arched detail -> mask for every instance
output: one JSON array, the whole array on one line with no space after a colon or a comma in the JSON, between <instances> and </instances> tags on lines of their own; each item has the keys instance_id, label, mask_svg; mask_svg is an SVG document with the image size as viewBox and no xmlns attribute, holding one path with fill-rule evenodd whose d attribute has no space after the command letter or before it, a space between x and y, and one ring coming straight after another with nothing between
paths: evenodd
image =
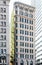
<instances>
[{"instance_id":1,"label":"arched detail","mask_svg":"<svg viewBox=\"0 0 42 65\"><path fill-rule=\"evenodd\" d=\"M29 65L29 63L27 59L26 62L27 64L25 65Z\"/></svg>"},{"instance_id":2,"label":"arched detail","mask_svg":"<svg viewBox=\"0 0 42 65\"><path fill-rule=\"evenodd\" d=\"M33 65L33 61L30 61L30 65Z\"/></svg>"},{"instance_id":3,"label":"arched detail","mask_svg":"<svg viewBox=\"0 0 42 65\"><path fill-rule=\"evenodd\" d=\"M22 59L20 62L20 65L24 65L24 61Z\"/></svg>"}]
</instances>

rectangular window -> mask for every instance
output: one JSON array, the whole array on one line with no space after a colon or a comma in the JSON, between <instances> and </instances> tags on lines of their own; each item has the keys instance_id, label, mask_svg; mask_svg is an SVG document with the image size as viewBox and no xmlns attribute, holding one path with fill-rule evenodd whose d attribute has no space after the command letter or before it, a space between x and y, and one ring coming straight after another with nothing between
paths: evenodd
<instances>
[{"instance_id":1,"label":"rectangular window","mask_svg":"<svg viewBox=\"0 0 42 65\"><path fill-rule=\"evenodd\" d=\"M15 54L15 57L18 58L18 54Z\"/></svg>"},{"instance_id":2,"label":"rectangular window","mask_svg":"<svg viewBox=\"0 0 42 65\"><path fill-rule=\"evenodd\" d=\"M25 43L25 47L29 47L29 43Z\"/></svg>"},{"instance_id":3,"label":"rectangular window","mask_svg":"<svg viewBox=\"0 0 42 65\"><path fill-rule=\"evenodd\" d=\"M18 30L16 28L16 34L18 34Z\"/></svg>"},{"instance_id":4,"label":"rectangular window","mask_svg":"<svg viewBox=\"0 0 42 65\"><path fill-rule=\"evenodd\" d=\"M20 34L24 34L24 30L20 30Z\"/></svg>"},{"instance_id":5,"label":"rectangular window","mask_svg":"<svg viewBox=\"0 0 42 65\"><path fill-rule=\"evenodd\" d=\"M18 46L18 42L16 42L16 46Z\"/></svg>"},{"instance_id":6,"label":"rectangular window","mask_svg":"<svg viewBox=\"0 0 42 65\"><path fill-rule=\"evenodd\" d=\"M24 58L24 54L20 54L20 58Z\"/></svg>"},{"instance_id":7,"label":"rectangular window","mask_svg":"<svg viewBox=\"0 0 42 65\"><path fill-rule=\"evenodd\" d=\"M15 13L18 14L18 12L19 11L15 10Z\"/></svg>"},{"instance_id":8,"label":"rectangular window","mask_svg":"<svg viewBox=\"0 0 42 65\"><path fill-rule=\"evenodd\" d=\"M6 54L6 49L4 49L3 53Z\"/></svg>"},{"instance_id":9,"label":"rectangular window","mask_svg":"<svg viewBox=\"0 0 42 65\"><path fill-rule=\"evenodd\" d=\"M20 40L24 40L24 36L20 36Z\"/></svg>"},{"instance_id":10,"label":"rectangular window","mask_svg":"<svg viewBox=\"0 0 42 65\"><path fill-rule=\"evenodd\" d=\"M16 52L18 52L18 48L16 48Z\"/></svg>"},{"instance_id":11,"label":"rectangular window","mask_svg":"<svg viewBox=\"0 0 42 65\"><path fill-rule=\"evenodd\" d=\"M25 35L28 35L28 31L25 31Z\"/></svg>"},{"instance_id":12,"label":"rectangular window","mask_svg":"<svg viewBox=\"0 0 42 65\"><path fill-rule=\"evenodd\" d=\"M16 40L18 40L18 36L16 36Z\"/></svg>"},{"instance_id":13,"label":"rectangular window","mask_svg":"<svg viewBox=\"0 0 42 65\"><path fill-rule=\"evenodd\" d=\"M6 22L5 23L4 21L3 26L6 26Z\"/></svg>"},{"instance_id":14,"label":"rectangular window","mask_svg":"<svg viewBox=\"0 0 42 65\"><path fill-rule=\"evenodd\" d=\"M24 52L24 48L20 48L20 52Z\"/></svg>"},{"instance_id":15,"label":"rectangular window","mask_svg":"<svg viewBox=\"0 0 42 65\"><path fill-rule=\"evenodd\" d=\"M1 8L1 12L3 13L3 8Z\"/></svg>"},{"instance_id":16,"label":"rectangular window","mask_svg":"<svg viewBox=\"0 0 42 65\"><path fill-rule=\"evenodd\" d=\"M27 37L25 37L25 41L29 41L29 38Z\"/></svg>"},{"instance_id":17,"label":"rectangular window","mask_svg":"<svg viewBox=\"0 0 42 65\"><path fill-rule=\"evenodd\" d=\"M20 24L20 28L24 28L24 24Z\"/></svg>"},{"instance_id":18,"label":"rectangular window","mask_svg":"<svg viewBox=\"0 0 42 65\"><path fill-rule=\"evenodd\" d=\"M6 20L6 15L4 15L4 20Z\"/></svg>"},{"instance_id":19,"label":"rectangular window","mask_svg":"<svg viewBox=\"0 0 42 65\"><path fill-rule=\"evenodd\" d=\"M25 49L25 53L28 53L30 51L27 49Z\"/></svg>"},{"instance_id":20,"label":"rectangular window","mask_svg":"<svg viewBox=\"0 0 42 65\"><path fill-rule=\"evenodd\" d=\"M18 24L16 22L16 27L18 27Z\"/></svg>"},{"instance_id":21,"label":"rectangular window","mask_svg":"<svg viewBox=\"0 0 42 65\"><path fill-rule=\"evenodd\" d=\"M4 13L6 13L6 8L4 8Z\"/></svg>"},{"instance_id":22,"label":"rectangular window","mask_svg":"<svg viewBox=\"0 0 42 65\"><path fill-rule=\"evenodd\" d=\"M20 46L24 46L24 42L20 42Z\"/></svg>"},{"instance_id":23,"label":"rectangular window","mask_svg":"<svg viewBox=\"0 0 42 65\"><path fill-rule=\"evenodd\" d=\"M1 54L3 54L3 49L1 49Z\"/></svg>"},{"instance_id":24,"label":"rectangular window","mask_svg":"<svg viewBox=\"0 0 42 65\"><path fill-rule=\"evenodd\" d=\"M28 58L29 60L29 54L28 56L26 53L25 58Z\"/></svg>"}]
</instances>

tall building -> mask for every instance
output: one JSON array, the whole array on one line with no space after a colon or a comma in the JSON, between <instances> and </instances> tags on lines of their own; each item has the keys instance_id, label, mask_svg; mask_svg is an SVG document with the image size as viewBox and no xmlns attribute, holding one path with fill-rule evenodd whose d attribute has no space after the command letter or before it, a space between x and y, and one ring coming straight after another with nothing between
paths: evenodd
<instances>
[{"instance_id":1,"label":"tall building","mask_svg":"<svg viewBox=\"0 0 42 65\"><path fill-rule=\"evenodd\" d=\"M10 58L9 55L9 1L11 0L0 0L0 65L9 65L10 60L8 59Z\"/></svg>"},{"instance_id":2,"label":"tall building","mask_svg":"<svg viewBox=\"0 0 42 65\"><path fill-rule=\"evenodd\" d=\"M42 0L32 0L35 1L33 6L33 1L32 3L33 7L34 5L36 9L35 10L35 19L36 17L35 26L35 44L36 56L36 64L38 65L42 64Z\"/></svg>"},{"instance_id":3,"label":"tall building","mask_svg":"<svg viewBox=\"0 0 42 65\"><path fill-rule=\"evenodd\" d=\"M14 5L14 14L15 12L14 17L14 28L15 26L14 30L15 28L14 37L15 35L14 43L15 51L14 49L15 56L15 60L14 58L15 64L16 65L35 65L35 55L34 42L34 38L35 38L34 34L34 30L35 26L34 28L35 24L35 18L34 17L35 13L34 15L35 11L35 8L31 6L18 2L15 2Z\"/></svg>"}]
</instances>

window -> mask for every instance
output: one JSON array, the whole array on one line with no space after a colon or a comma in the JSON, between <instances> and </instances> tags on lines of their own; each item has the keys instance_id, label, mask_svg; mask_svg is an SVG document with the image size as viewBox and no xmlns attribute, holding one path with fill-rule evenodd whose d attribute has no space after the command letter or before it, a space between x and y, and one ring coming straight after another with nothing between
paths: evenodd
<instances>
[{"instance_id":1,"label":"window","mask_svg":"<svg viewBox=\"0 0 42 65\"><path fill-rule=\"evenodd\" d=\"M6 47L6 42L3 42L3 47Z\"/></svg>"},{"instance_id":2,"label":"window","mask_svg":"<svg viewBox=\"0 0 42 65\"><path fill-rule=\"evenodd\" d=\"M30 41L33 42L33 38L30 38Z\"/></svg>"},{"instance_id":3,"label":"window","mask_svg":"<svg viewBox=\"0 0 42 65\"><path fill-rule=\"evenodd\" d=\"M15 19L16 23L18 21L18 17L16 15Z\"/></svg>"},{"instance_id":4,"label":"window","mask_svg":"<svg viewBox=\"0 0 42 65\"><path fill-rule=\"evenodd\" d=\"M6 19L6 15L4 15L4 21Z\"/></svg>"},{"instance_id":5,"label":"window","mask_svg":"<svg viewBox=\"0 0 42 65\"><path fill-rule=\"evenodd\" d=\"M29 65L29 63L26 59L27 65Z\"/></svg>"},{"instance_id":6,"label":"window","mask_svg":"<svg viewBox=\"0 0 42 65\"><path fill-rule=\"evenodd\" d=\"M25 35L28 35L28 31L25 31Z\"/></svg>"},{"instance_id":7,"label":"window","mask_svg":"<svg viewBox=\"0 0 42 65\"><path fill-rule=\"evenodd\" d=\"M3 25L6 26L6 22L4 22Z\"/></svg>"},{"instance_id":8,"label":"window","mask_svg":"<svg viewBox=\"0 0 42 65\"><path fill-rule=\"evenodd\" d=\"M30 61L30 65L33 65L33 61Z\"/></svg>"},{"instance_id":9,"label":"window","mask_svg":"<svg viewBox=\"0 0 42 65\"><path fill-rule=\"evenodd\" d=\"M30 16L28 17L33 18L33 15L31 14L28 15Z\"/></svg>"},{"instance_id":10,"label":"window","mask_svg":"<svg viewBox=\"0 0 42 65\"><path fill-rule=\"evenodd\" d=\"M24 58L24 54L20 54L20 58Z\"/></svg>"},{"instance_id":11,"label":"window","mask_svg":"<svg viewBox=\"0 0 42 65\"><path fill-rule=\"evenodd\" d=\"M30 55L30 59L33 59L33 55Z\"/></svg>"},{"instance_id":12,"label":"window","mask_svg":"<svg viewBox=\"0 0 42 65\"><path fill-rule=\"evenodd\" d=\"M25 49L25 53L28 53L30 51L27 49Z\"/></svg>"},{"instance_id":13,"label":"window","mask_svg":"<svg viewBox=\"0 0 42 65\"><path fill-rule=\"evenodd\" d=\"M20 48L20 52L24 52L24 48Z\"/></svg>"},{"instance_id":14,"label":"window","mask_svg":"<svg viewBox=\"0 0 42 65\"><path fill-rule=\"evenodd\" d=\"M31 24L33 24L33 21L31 20L28 22Z\"/></svg>"},{"instance_id":15,"label":"window","mask_svg":"<svg viewBox=\"0 0 42 65\"><path fill-rule=\"evenodd\" d=\"M3 54L3 49L1 49L1 54Z\"/></svg>"},{"instance_id":16,"label":"window","mask_svg":"<svg viewBox=\"0 0 42 65\"><path fill-rule=\"evenodd\" d=\"M29 22L31 25L31 20Z\"/></svg>"},{"instance_id":17,"label":"window","mask_svg":"<svg viewBox=\"0 0 42 65\"><path fill-rule=\"evenodd\" d=\"M33 26L30 26L30 30L33 30Z\"/></svg>"},{"instance_id":18,"label":"window","mask_svg":"<svg viewBox=\"0 0 42 65\"><path fill-rule=\"evenodd\" d=\"M30 32L30 36L33 36L33 32Z\"/></svg>"},{"instance_id":19,"label":"window","mask_svg":"<svg viewBox=\"0 0 42 65\"><path fill-rule=\"evenodd\" d=\"M3 8L1 8L1 12L3 13Z\"/></svg>"},{"instance_id":20,"label":"window","mask_svg":"<svg viewBox=\"0 0 42 65\"><path fill-rule=\"evenodd\" d=\"M20 34L24 34L24 30L20 30Z\"/></svg>"},{"instance_id":21,"label":"window","mask_svg":"<svg viewBox=\"0 0 42 65\"><path fill-rule=\"evenodd\" d=\"M18 24L16 22L16 27L18 27Z\"/></svg>"},{"instance_id":22,"label":"window","mask_svg":"<svg viewBox=\"0 0 42 65\"><path fill-rule=\"evenodd\" d=\"M25 20L25 24L27 22L26 18Z\"/></svg>"},{"instance_id":23,"label":"window","mask_svg":"<svg viewBox=\"0 0 42 65\"><path fill-rule=\"evenodd\" d=\"M1 47L3 47L3 42L1 42Z\"/></svg>"},{"instance_id":24,"label":"window","mask_svg":"<svg viewBox=\"0 0 42 65\"><path fill-rule=\"evenodd\" d=\"M25 12L25 16L28 16L28 13Z\"/></svg>"},{"instance_id":25,"label":"window","mask_svg":"<svg viewBox=\"0 0 42 65\"><path fill-rule=\"evenodd\" d=\"M3 40L3 35L1 35L1 40Z\"/></svg>"},{"instance_id":26,"label":"window","mask_svg":"<svg viewBox=\"0 0 42 65\"><path fill-rule=\"evenodd\" d=\"M30 42L30 47L33 48L33 44L31 43Z\"/></svg>"},{"instance_id":27,"label":"window","mask_svg":"<svg viewBox=\"0 0 42 65\"><path fill-rule=\"evenodd\" d=\"M20 62L20 65L24 65L24 61L22 59Z\"/></svg>"},{"instance_id":28,"label":"window","mask_svg":"<svg viewBox=\"0 0 42 65\"><path fill-rule=\"evenodd\" d=\"M16 65L18 65L18 62L16 62Z\"/></svg>"},{"instance_id":29,"label":"window","mask_svg":"<svg viewBox=\"0 0 42 65\"><path fill-rule=\"evenodd\" d=\"M20 16L20 21L21 23L22 19Z\"/></svg>"},{"instance_id":30,"label":"window","mask_svg":"<svg viewBox=\"0 0 42 65\"><path fill-rule=\"evenodd\" d=\"M6 35L5 36L4 34L3 39L6 40Z\"/></svg>"},{"instance_id":31,"label":"window","mask_svg":"<svg viewBox=\"0 0 42 65\"><path fill-rule=\"evenodd\" d=\"M6 42L1 42L1 47L6 47Z\"/></svg>"},{"instance_id":32,"label":"window","mask_svg":"<svg viewBox=\"0 0 42 65\"><path fill-rule=\"evenodd\" d=\"M28 20L27 18L27 22L28 24Z\"/></svg>"},{"instance_id":33,"label":"window","mask_svg":"<svg viewBox=\"0 0 42 65\"><path fill-rule=\"evenodd\" d=\"M29 54L28 56L26 53L25 58L29 59Z\"/></svg>"},{"instance_id":34,"label":"window","mask_svg":"<svg viewBox=\"0 0 42 65\"><path fill-rule=\"evenodd\" d=\"M18 46L18 42L16 42L16 46Z\"/></svg>"},{"instance_id":35,"label":"window","mask_svg":"<svg viewBox=\"0 0 42 65\"><path fill-rule=\"evenodd\" d=\"M16 40L18 40L18 36L16 36Z\"/></svg>"},{"instance_id":36,"label":"window","mask_svg":"<svg viewBox=\"0 0 42 65\"><path fill-rule=\"evenodd\" d=\"M23 15L23 12L21 11L18 13L21 15Z\"/></svg>"},{"instance_id":37,"label":"window","mask_svg":"<svg viewBox=\"0 0 42 65\"><path fill-rule=\"evenodd\" d=\"M33 25L33 20L32 23Z\"/></svg>"},{"instance_id":38,"label":"window","mask_svg":"<svg viewBox=\"0 0 42 65\"><path fill-rule=\"evenodd\" d=\"M23 7L19 7L19 9L23 10Z\"/></svg>"},{"instance_id":39,"label":"window","mask_svg":"<svg viewBox=\"0 0 42 65\"><path fill-rule=\"evenodd\" d=\"M19 6L15 6L16 10L18 7Z\"/></svg>"},{"instance_id":40,"label":"window","mask_svg":"<svg viewBox=\"0 0 42 65\"><path fill-rule=\"evenodd\" d=\"M3 28L1 28L0 31L0 33L3 33Z\"/></svg>"},{"instance_id":41,"label":"window","mask_svg":"<svg viewBox=\"0 0 42 65\"><path fill-rule=\"evenodd\" d=\"M18 52L18 48L16 48L16 52Z\"/></svg>"},{"instance_id":42,"label":"window","mask_svg":"<svg viewBox=\"0 0 42 65\"><path fill-rule=\"evenodd\" d=\"M29 47L29 43L25 43L25 47Z\"/></svg>"},{"instance_id":43,"label":"window","mask_svg":"<svg viewBox=\"0 0 42 65\"><path fill-rule=\"evenodd\" d=\"M3 21L1 21L1 26L3 26Z\"/></svg>"},{"instance_id":44,"label":"window","mask_svg":"<svg viewBox=\"0 0 42 65\"><path fill-rule=\"evenodd\" d=\"M22 22L24 22L24 18L22 18Z\"/></svg>"},{"instance_id":45,"label":"window","mask_svg":"<svg viewBox=\"0 0 42 65\"><path fill-rule=\"evenodd\" d=\"M30 53L33 53L33 49L30 49Z\"/></svg>"},{"instance_id":46,"label":"window","mask_svg":"<svg viewBox=\"0 0 42 65\"><path fill-rule=\"evenodd\" d=\"M6 54L6 49L4 49L3 53Z\"/></svg>"},{"instance_id":47,"label":"window","mask_svg":"<svg viewBox=\"0 0 42 65\"><path fill-rule=\"evenodd\" d=\"M18 34L18 30L16 28L16 34Z\"/></svg>"},{"instance_id":48,"label":"window","mask_svg":"<svg viewBox=\"0 0 42 65\"><path fill-rule=\"evenodd\" d=\"M19 11L15 10L15 13L18 14L18 12Z\"/></svg>"},{"instance_id":49,"label":"window","mask_svg":"<svg viewBox=\"0 0 42 65\"><path fill-rule=\"evenodd\" d=\"M28 29L28 25L25 25L25 29Z\"/></svg>"},{"instance_id":50,"label":"window","mask_svg":"<svg viewBox=\"0 0 42 65\"><path fill-rule=\"evenodd\" d=\"M6 1L3 1L3 4L6 5Z\"/></svg>"},{"instance_id":51,"label":"window","mask_svg":"<svg viewBox=\"0 0 42 65\"><path fill-rule=\"evenodd\" d=\"M24 24L20 24L20 28L24 28Z\"/></svg>"},{"instance_id":52,"label":"window","mask_svg":"<svg viewBox=\"0 0 42 65\"><path fill-rule=\"evenodd\" d=\"M18 58L18 54L15 54L15 57Z\"/></svg>"},{"instance_id":53,"label":"window","mask_svg":"<svg viewBox=\"0 0 42 65\"><path fill-rule=\"evenodd\" d=\"M29 38L27 37L25 37L25 41L29 41Z\"/></svg>"},{"instance_id":54,"label":"window","mask_svg":"<svg viewBox=\"0 0 42 65\"><path fill-rule=\"evenodd\" d=\"M20 40L24 40L24 36L20 36Z\"/></svg>"},{"instance_id":55,"label":"window","mask_svg":"<svg viewBox=\"0 0 42 65\"><path fill-rule=\"evenodd\" d=\"M3 15L1 13L1 19L3 19Z\"/></svg>"},{"instance_id":56,"label":"window","mask_svg":"<svg viewBox=\"0 0 42 65\"><path fill-rule=\"evenodd\" d=\"M6 8L4 8L4 13L6 13Z\"/></svg>"},{"instance_id":57,"label":"window","mask_svg":"<svg viewBox=\"0 0 42 65\"><path fill-rule=\"evenodd\" d=\"M24 42L20 42L20 46L24 46Z\"/></svg>"},{"instance_id":58,"label":"window","mask_svg":"<svg viewBox=\"0 0 42 65\"><path fill-rule=\"evenodd\" d=\"M4 27L3 32L4 33L6 33L6 29Z\"/></svg>"}]
</instances>

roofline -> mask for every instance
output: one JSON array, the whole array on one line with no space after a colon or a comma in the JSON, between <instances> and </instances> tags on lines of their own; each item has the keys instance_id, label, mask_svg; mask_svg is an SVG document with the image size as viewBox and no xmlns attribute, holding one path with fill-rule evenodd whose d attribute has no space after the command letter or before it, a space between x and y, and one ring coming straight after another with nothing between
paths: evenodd
<instances>
[{"instance_id":1,"label":"roofline","mask_svg":"<svg viewBox=\"0 0 42 65\"><path fill-rule=\"evenodd\" d=\"M21 4L25 6L28 6L35 9L36 8L30 5L24 4L26 3L18 2L18 1L13 4Z\"/></svg>"}]
</instances>

